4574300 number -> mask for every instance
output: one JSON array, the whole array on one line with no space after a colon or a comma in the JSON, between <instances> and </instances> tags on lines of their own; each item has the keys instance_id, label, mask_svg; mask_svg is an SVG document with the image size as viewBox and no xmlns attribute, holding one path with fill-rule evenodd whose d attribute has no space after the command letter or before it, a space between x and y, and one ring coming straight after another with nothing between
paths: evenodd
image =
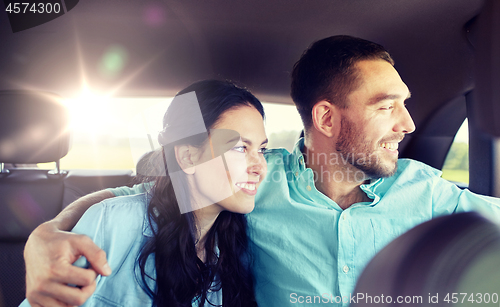
<instances>
[{"instance_id":1,"label":"4574300 number","mask_svg":"<svg viewBox=\"0 0 500 307\"><path fill-rule=\"evenodd\" d=\"M17 14L23 14L31 12L32 13L58 13L61 11L61 7L60 3L9 3L6 8L6 12Z\"/></svg>"},{"instance_id":2,"label":"4574300 number","mask_svg":"<svg viewBox=\"0 0 500 307\"><path fill-rule=\"evenodd\" d=\"M469 303L486 304L493 303L495 304L499 302L499 297L497 293L447 293L443 300L444 302L449 303Z\"/></svg>"}]
</instances>

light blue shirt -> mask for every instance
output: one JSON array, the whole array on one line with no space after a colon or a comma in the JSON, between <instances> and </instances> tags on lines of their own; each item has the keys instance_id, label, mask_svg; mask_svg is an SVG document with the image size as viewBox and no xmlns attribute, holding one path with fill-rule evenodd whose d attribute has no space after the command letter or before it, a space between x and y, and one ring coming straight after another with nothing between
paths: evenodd
<instances>
[{"instance_id":1,"label":"light blue shirt","mask_svg":"<svg viewBox=\"0 0 500 307\"><path fill-rule=\"evenodd\" d=\"M283 149L273 149L266 156L268 164L268 173L258 192L254 211L247 215L249 223L249 235L254 258L254 272L256 280L256 296L259 307L328 305L332 306L347 305L358 277L371 258L390 241L411 228L434 217L455 212L475 210L500 221L500 199L478 195L466 190L462 190L440 177L441 172L420 162L404 159L398 160L398 170L394 176L375 180L360 187L372 201L354 204L344 211L333 201L316 189L312 170L305 167L302 152L303 144L302 138L291 153ZM110 189L116 195L127 195L144 192L144 186L137 185L132 188Z\"/></svg>"},{"instance_id":2,"label":"light blue shirt","mask_svg":"<svg viewBox=\"0 0 500 307\"><path fill-rule=\"evenodd\" d=\"M247 215L249 223L249 235L253 252L257 303L262 307L288 306L341 305L347 305L357 280L363 269L374 255L393 239L415 226L437 216L462 211L478 210L500 221L500 199L476 195L467 190L462 190L440 177L441 172L422 163L407 159L399 159L397 173L389 178L374 180L360 187L372 201L354 204L344 211L332 200L316 189L312 170L305 167L302 152L303 138L291 154L284 149L274 149L267 155L268 173L258 192L254 211Z\"/></svg>"},{"instance_id":3,"label":"light blue shirt","mask_svg":"<svg viewBox=\"0 0 500 307\"><path fill-rule=\"evenodd\" d=\"M108 306L121 307L152 306L152 300L144 289L137 264L137 258L145 241L153 236L147 217L147 202L146 194L111 198L89 208L74 228L73 232L89 236L98 246L106 252L108 262L112 270L112 274L107 277L98 276L96 290L83 306L88 307ZM222 305L222 292L214 281L211 291L207 295L207 299L216 305ZM154 261L151 256L146 264L146 272L149 276L156 277ZM30 306L26 299L20 306ZM198 301L193 300L192 306L199 306ZM149 288L154 289L155 285L152 281ZM205 307L212 306L206 302Z\"/></svg>"},{"instance_id":4,"label":"light blue shirt","mask_svg":"<svg viewBox=\"0 0 500 307\"><path fill-rule=\"evenodd\" d=\"M147 182L149 183L146 183L136 184L131 187L125 186L114 188L109 188L105 190L111 191L115 196L125 196L139 194L147 192L147 191L152 185L152 183Z\"/></svg>"}]
</instances>

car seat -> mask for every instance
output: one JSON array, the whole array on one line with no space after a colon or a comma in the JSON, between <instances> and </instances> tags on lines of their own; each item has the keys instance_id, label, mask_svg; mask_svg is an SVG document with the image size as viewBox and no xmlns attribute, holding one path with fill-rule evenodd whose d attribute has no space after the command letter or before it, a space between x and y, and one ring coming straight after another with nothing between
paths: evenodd
<instances>
[{"instance_id":1,"label":"car seat","mask_svg":"<svg viewBox=\"0 0 500 307\"><path fill-rule=\"evenodd\" d=\"M440 217L419 225L394 240L378 253L366 267L358 280L353 296L356 298L350 306L435 306L449 306L453 303L458 303L462 306L478 306L477 294L489 294L488 304L496 301L495 307L499 304L498 290L500 286L500 227L477 213L469 212ZM471 293L475 302L469 300ZM465 299L461 293L468 293Z\"/></svg>"},{"instance_id":2,"label":"car seat","mask_svg":"<svg viewBox=\"0 0 500 307\"><path fill-rule=\"evenodd\" d=\"M63 181L66 173L59 169L59 160L68 153L70 141L70 133L68 127L68 113L59 96L45 92L23 91L0 91L0 278L0 306L16 306L25 298L25 277L23 255L23 250L26 240L33 229L41 223L56 216L61 210L64 187ZM56 162L56 170L44 170L36 168L36 163L45 163ZM22 168L11 167L19 164L34 166ZM5 167L8 162L12 166L9 168Z\"/></svg>"}]
</instances>

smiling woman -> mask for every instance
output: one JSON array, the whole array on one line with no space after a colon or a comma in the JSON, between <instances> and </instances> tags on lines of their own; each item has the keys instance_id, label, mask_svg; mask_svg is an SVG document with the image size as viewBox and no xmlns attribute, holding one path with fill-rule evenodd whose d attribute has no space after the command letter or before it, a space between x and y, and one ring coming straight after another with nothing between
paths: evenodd
<instances>
[{"instance_id":1,"label":"smiling woman","mask_svg":"<svg viewBox=\"0 0 500 307\"><path fill-rule=\"evenodd\" d=\"M254 209L256 193L266 174L267 168L264 153L268 142L264 127L264 110L259 100L246 90L226 81L207 80L194 83L177 94L170 104L163 118L163 127L156 136L160 145L149 160L149 167L144 168L142 189L144 193L129 197L118 197L104 201L87 211L73 229L74 233L87 235L97 244L105 243L102 247L108 256L108 263L113 273L106 278L97 278L95 292L84 305L93 306L99 302L113 302L121 306L256 306L247 252L246 219L244 215ZM22 306L30 305L25 301Z\"/></svg>"}]
</instances>

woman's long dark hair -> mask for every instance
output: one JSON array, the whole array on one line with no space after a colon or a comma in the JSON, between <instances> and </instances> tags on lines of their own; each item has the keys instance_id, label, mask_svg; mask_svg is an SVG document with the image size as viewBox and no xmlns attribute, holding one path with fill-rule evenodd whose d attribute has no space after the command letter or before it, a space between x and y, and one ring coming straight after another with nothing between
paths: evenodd
<instances>
[{"instance_id":1,"label":"woman's long dark hair","mask_svg":"<svg viewBox=\"0 0 500 307\"><path fill-rule=\"evenodd\" d=\"M196 234L195 217L193 212L181 214L179 207L178 198L189 198L189 191L175 194L172 180L166 167L164 176L145 176L145 181L154 181L154 186L149 193L148 218L154 237L146 241L138 259L141 279L145 289L153 299L153 306L191 306L194 298L199 299L201 307L207 300L207 294L216 275L223 290L223 306L256 306L249 256L247 252L246 220L244 215L225 211L221 212L206 236L205 248L206 260L204 264L198 257L195 242ZM195 83L181 91L176 96L195 91L206 128L210 129L216 124L224 112L242 106L254 106L264 118L264 110L259 100L246 90L224 81L207 80ZM159 136L160 143L165 144L170 135L188 128L189 122L185 120L188 110L174 99L164 117L164 129ZM172 165L164 161L174 156L174 146L182 143L182 140L165 146L150 158L151 169L157 168L158 163L153 162L164 160L163 165ZM146 264L149 257L154 257L156 276L148 276L146 268ZM188 143L193 146L201 146L207 140L191 138ZM219 256L215 251L216 245L219 250Z\"/></svg>"}]
</instances>

